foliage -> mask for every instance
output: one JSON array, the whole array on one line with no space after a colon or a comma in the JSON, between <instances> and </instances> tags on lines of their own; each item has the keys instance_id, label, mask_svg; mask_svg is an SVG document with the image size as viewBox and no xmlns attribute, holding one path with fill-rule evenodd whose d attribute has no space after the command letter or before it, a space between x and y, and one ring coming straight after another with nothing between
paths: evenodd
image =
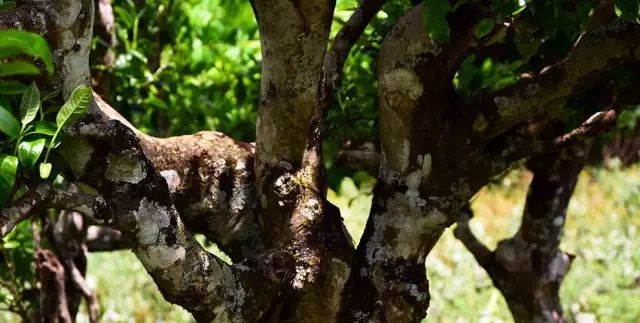
<instances>
[{"instance_id":1,"label":"foliage","mask_svg":"<svg viewBox=\"0 0 640 323\"><path fill-rule=\"evenodd\" d=\"M34 185L41 179L48 179L54 165L48 161L51 150L58 146L60 133L65 127L82 117L87 110L93 94L89 86L81 85L72 93L68 101L59 109L54 105L47 110L43 109L43 102L58 93L50 93L42 99L40 91L35 83L26 86L15 80L9 80L5 77L28 76L40 74L41 70L35 63L23 58L30 57L40 60L48 74L53 74L52 57L46 41L38 35L25 31L0 31L0 134L0 207L17 198L24 192L27 182ZM33 246L29 222L23 222L0 242L0 310L8 310L18 313L25 319L35 297L29 295L34 289ZM59 164L55 171L56 174L66 166ZM56 123L51 121L52 116L57 110ZM34 170L39 163L39 179ZM45 146L47 151L41 159ZM62 181L60 176L57 181Z\"/></svg>"},{"instance_id":2,"label":"foliage","mask_svg":"<svg viewBox=\"0 0 640 323\"><path fill-rule=\"evenodd\" d=\"M254 141L257 99L259 91L260 47L256 24L248 2L211 0L203 1L184 1L156 0L143 2L137 1L118 0L113 2L116 18L118 39L120 44L116 49L116 59L112 70L114 87L108 98L130 120L143 131L156 135L164 136L192 133L202 130L218 130L231 135L240 140ZM94 69L108 68L97 65Z\"/></svg>"}]
</instances>

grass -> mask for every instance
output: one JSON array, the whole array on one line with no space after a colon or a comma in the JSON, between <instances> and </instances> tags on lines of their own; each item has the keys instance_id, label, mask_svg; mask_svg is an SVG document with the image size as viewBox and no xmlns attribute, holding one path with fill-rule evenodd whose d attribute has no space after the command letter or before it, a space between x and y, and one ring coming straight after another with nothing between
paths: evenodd
<instances>
[{"instance_id":1,"label":"grass","mask_svg":"<svg viewBox=\"0 0 640 323\"><path fill-rule=\"evenodd\" d=\"M638 231L640 225L640 166L621 170L590 169L582 173L573 199L570 204L566 231L562 247L577 256L561 290L565 311L571 321L594 322L640 322L640 237ZM426 260L432 298L426 322L510 322L511 318L503 298L493 286L484 271L477 265L472 257L454 237L449 228ZM98 294L104 322L192 322L190 315L180 308L166 303L139 262L131 252L91 254L89 264L89 280ZM514 171L477 194L473 204L476 216L471 223L473 231L492 249L499 240L511 236L518 228L530 175L523 171ZM366 181L358 187L351 179L344 179L337 192L330 192L329 198L342 210L346 225L356 241L362 233L370 202L371 183Z\"/></svg>"}]
</instances>

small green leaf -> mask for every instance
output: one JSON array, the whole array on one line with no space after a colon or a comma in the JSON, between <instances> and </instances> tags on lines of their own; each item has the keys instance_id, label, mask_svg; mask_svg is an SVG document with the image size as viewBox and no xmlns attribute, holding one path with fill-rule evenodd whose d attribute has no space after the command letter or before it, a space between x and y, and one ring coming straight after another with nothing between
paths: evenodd
<instances>
[{"instance_id":1,"label":"small green leaf","mask_svg":"<svg viewBox=\"0 0 640 323\"><path fill-rule=\"evenodd\" d=\"M15 61L17 62L3 63L0 64L0 77L3 77L19 75L36 75L40 74L40 70L33 64L28 62L20 61Z\"/></svg>"},{"instance_id":2,"label":"small green leaf","mask_svg":"<svg viewBox=\"0 0 640 323\"><path fill-rule=\"evenodd\" d=\"M13 139L17 138L20 134L20 126L18 122L11 112L2 106L0 102L0 131L8 136Z\"/></svg>"},{"instance_id":3,"label":"small green leaf","mask_svg":"<svg viewBox=\"0 0 640 323\"><path fill-rule=\"evenodd\" d=\"M75 89L67 101L59 111L56 117L56 124L59 131L65 126L78 120L86 113L93 97L91 88L85 85L81 85Z\"/></svg>"},{"instance_id":4,"label":"small green leaf","mask_svg":"<svg viewBox=\"0 0 640 323\"><path fill-rule=\"evenodd\" d=\"M33 56L42 60L45 65L47 71L51 76L54 68L52 55L47 42L43 37L37 34L25 31L15 30L4 30L0 32L0 59L8 58L20 54L25 54Z\"/></svg>"},{"instance_id":5,"label":"small green leaf","mask_svg":"<svg viewBox=\"0 0 640 323\"><path fill-rule=\"evenodd\" d=\"M44 120L46 121L39 121L35 124L35 128L31 134L40 134L48 136L53 136L55 133L56 129L56 125L54 123Z\"/></svg>"},{"instance_id":6,"label":"small green leaf","mask_svg":"<svg viewBox=\"0 0 640 323\"><path fill-rule=\"evenodd\" d=\"M447 14L451 12L452 8L448 0L424 0L423 7L424 5L424 25L427 35L441 43L448 43L450 30L446 18Z\"/></svg>"},{"instance_id":7,"label":"small green leaf","mask_svg":"<svg viewBox=\"0 0 640 323\"><path fill-rule=\"evenodd\" d=\"M47 179L49 176L51 172L52 168L52 164L50 163L42 163L39 165L39 169L40 177L43 179Z\"/></svg>"},{"instance_id":8,"label":"small green leaf","mask_svg":"<svg viewBox=\"0 0 640 323\"><path fill-rule=\"evenodd\" d=\"M485 18L487 19L483 19L475 26L474 31L474 33L477 39L479 39L489 34L492 30L495 24L494 20L493 19Z\"/></svg>"},{"instance_id":9,"label":"small green leaf","mask_svg":"<svg viewBox=\"0 0 640 323\"><path fill-rule=\"evenodd\" d=\"M6 1L8 2L0 3L0 12L3 11L14 9L16 6L16 2L14 1Z\"/></svg>"},{"instance_id":10,"label":"small green leaf","mask_svg":"<svg viewBox=\"0 0 640 323\"><path fill-rule=\"evenodd\" d=\"M0 80L0 94L13 95L18 94L22 94L27 88L27 86L17 81L10 80L4 81Z\"/></svg>"},{"instance_id":11,"label":"small green leaf","mask_svg":"<svg viewBox=\"0 0 640 323\"><path fill-rule=\"evenodd\" d=\"M42 138L31 141L24 141L19 145L18 152L18 156L23 165L27 166L29 168L33 168L45 147L46 140Z\"/></svg>"},{"instance_id":12,"label":"small green leaf","mask_svg":"<svg viewBox=\"0 0 640 323\"><path fill-rule=\"evenodd\" d=\"M18 166L18 158L14 156L4 154L0 154L0 206L4 206L4 205L9 198L13 190L15 183Z\"/></svg>"},{"instance_id":13,"label":"small green leaf","mask_svg":"<svg viewBox=\"0 0 640 323\"><path fill-rule=\"evenodd\" d=\"M40 93L35 83L32 83L23 94L21 100L20 107L21 121L23 126L25 126L34 120L40 107Z\"/></svg>"}]
</instances>

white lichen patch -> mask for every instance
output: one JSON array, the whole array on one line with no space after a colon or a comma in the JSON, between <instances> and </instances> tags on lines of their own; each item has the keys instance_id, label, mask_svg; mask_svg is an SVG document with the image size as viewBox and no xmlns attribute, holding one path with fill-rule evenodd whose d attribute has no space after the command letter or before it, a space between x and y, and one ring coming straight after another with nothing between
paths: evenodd
<instances>
[{"instance_id":1,"label":"white lichen patch","mask_svg":"<svg viewBox=\"0 0 640 323\"><path fill-rule=\"evenodd\" d=\"M178 261L184 259L186 251L183 247L178 245L174 246L169 246L160 244L162 245L155 245L144 248L138 250L137 255L141 260L146 268L150 271L153 271L159 269L166 269L171 267Z\"/></svg>"},{"instance_id":2,"label":"white lichen patch","mask_svg":"<svg viewBox=\"0 0 640 323\"><path fill-rule=\"evenodd\" d=\"M139 208L132 213L136 221L136 236L139 243L143 246L155 244L158 240L158 236L161 229L170 226L170 217L169 212L166 207L162 206L155 202L149 201L144 197L140 202Z\"/></svg>"},{"instance_id":3,"label":"white lichen patch","mask_svg":"<svg viewBox=\"0 0 640 323\"><path fill-rule=\"evenodd\" d=\"M311 251L306 248L302 248L298 256L297 263L295 267L296 273L295 277L293 278L292 285L294 289L303 289L306 283L311 283L315 282L317 272L317 268L313 264L317 261L313 255Z\"/></svg>"},{"instance_id":4,"label":"white lichen patch","mask_svg":"<svg viewBox=\"0 0 640 323\"><path fill-rule=\"evenodd\" d=\"M558 227L562 226L564 222L564 218L560 216L554 218L553 223L554 226L558 226Z\"/></svg>"},{"instance_id":5,"label":"white lichen patch","mask_svg":"<svg viewBox=\"0 0 640 323\"><path fill-rule=\"evenodd\" d=\"M119 154L110 153L107 158L108 166L104 176L111 181L116 182L126 182L134 184L138 183L146 177L147 173L144 164L137 157L134 151L126 151Z\"/></svg>"},{"instance_id":6,"label":"white lichen patch","mask_svg":"<svg viewBox=\"0 0 640 323\"><path fill-rule=\"evenodd\" d=\"M421 302L427 299L429 296L427 292L423 292L419 291L418 286L415 284L411 283L407 284L407 289L410 295L414 297L417 301Z\"/></svg>"},{"instance_id":7,"label":"white lichen patch","mask_svg":"<svg viewBox=\"0 0 640 323\"><path fill-rule=\"evenodd\" d=\"M366 257L370 263L383 262L388 259L402 258L409 259L419 254L424 240L428 235L439 234L443 229L447 219L445 215L436 209L425 210L426 201L409 189L406 194L397 193L386 202L387 210L384 214L374 215L374 233L366 248ZM389 238L389 233L393 234L393 239Z\"/></svg>"},{"instance_id":8,"label":"white lichen patch","mask_svg":"<svg viewBox=\"0 0 640 323\"><path fill-rule=\"evenodd\" d=\"M384 74L381 78L381 85L384 89L385 92L396 93L400 94L412 100L416 100L423 94L423 87L417 75L412 70L405 68L399 68Z\"/></svg>"},{"instance_id":9,"label":"white lichen patch","mask_svg":"<svg viewBox=\"0 0 640 323\"><path fill-rule=\"evenodd\" d=\"M285 173L276 179L274 185L274 189L275 193L282 197L287 195L291 193L296 187L295 178L291 173Z\"/></svg>"},{"instance_id":10,"label":"white lichen patch","mask_svg":"<svg viewBox=\"0 0 640 323\"><path fill-rule=\"evenodd\" d=\"M216 313L216 322L242 322L242 317L241 313L247 294L242 283L234 274L231 266L218 264L216 261L212 261L209 267L212 273L208 276L210 280L206 288L211 293L219 295L226 301L216 307L213 312Z\"/></svg>"},{"instance_id":11,"label":"white lichen patch","mask_svg":"<svg viewBox=\"0 0 640 323\"><path fill-rule=\"evenodd\" d=\"M181 179L177 171L173 170L165 170L160 172L161 176L163 176L163 177L167 183L170 192L174 193L179 187L181 183Z\"/></svg>"}]
</instances>

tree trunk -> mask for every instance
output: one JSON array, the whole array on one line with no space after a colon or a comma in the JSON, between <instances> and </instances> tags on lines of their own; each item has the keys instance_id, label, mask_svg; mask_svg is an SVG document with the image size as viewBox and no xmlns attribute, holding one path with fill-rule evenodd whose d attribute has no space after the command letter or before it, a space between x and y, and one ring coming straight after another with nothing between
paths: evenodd
<instances>
[{"instance_id":1,"label":"tree trunk","mask_svg":"<svg viewBox=\"0 0 640 323\"><path fill-rule=\"evenodd\" d=\"M528 167L533 173L533 179L530 185L520 229L512 238L501 241L495 251L489 251L473 235L468 226L468 221L471 216L471 209L463 211L454 233L473 254L479 263L487 272L495 285L502 293L516 322L565 322L559 292L562 281L569 269L574 256L563 252L559 248L566 217L567 208L580 172L585 164L590 144L579 143L558 152L531 158L528 163Z\"/></svg>"}]
</instances>

